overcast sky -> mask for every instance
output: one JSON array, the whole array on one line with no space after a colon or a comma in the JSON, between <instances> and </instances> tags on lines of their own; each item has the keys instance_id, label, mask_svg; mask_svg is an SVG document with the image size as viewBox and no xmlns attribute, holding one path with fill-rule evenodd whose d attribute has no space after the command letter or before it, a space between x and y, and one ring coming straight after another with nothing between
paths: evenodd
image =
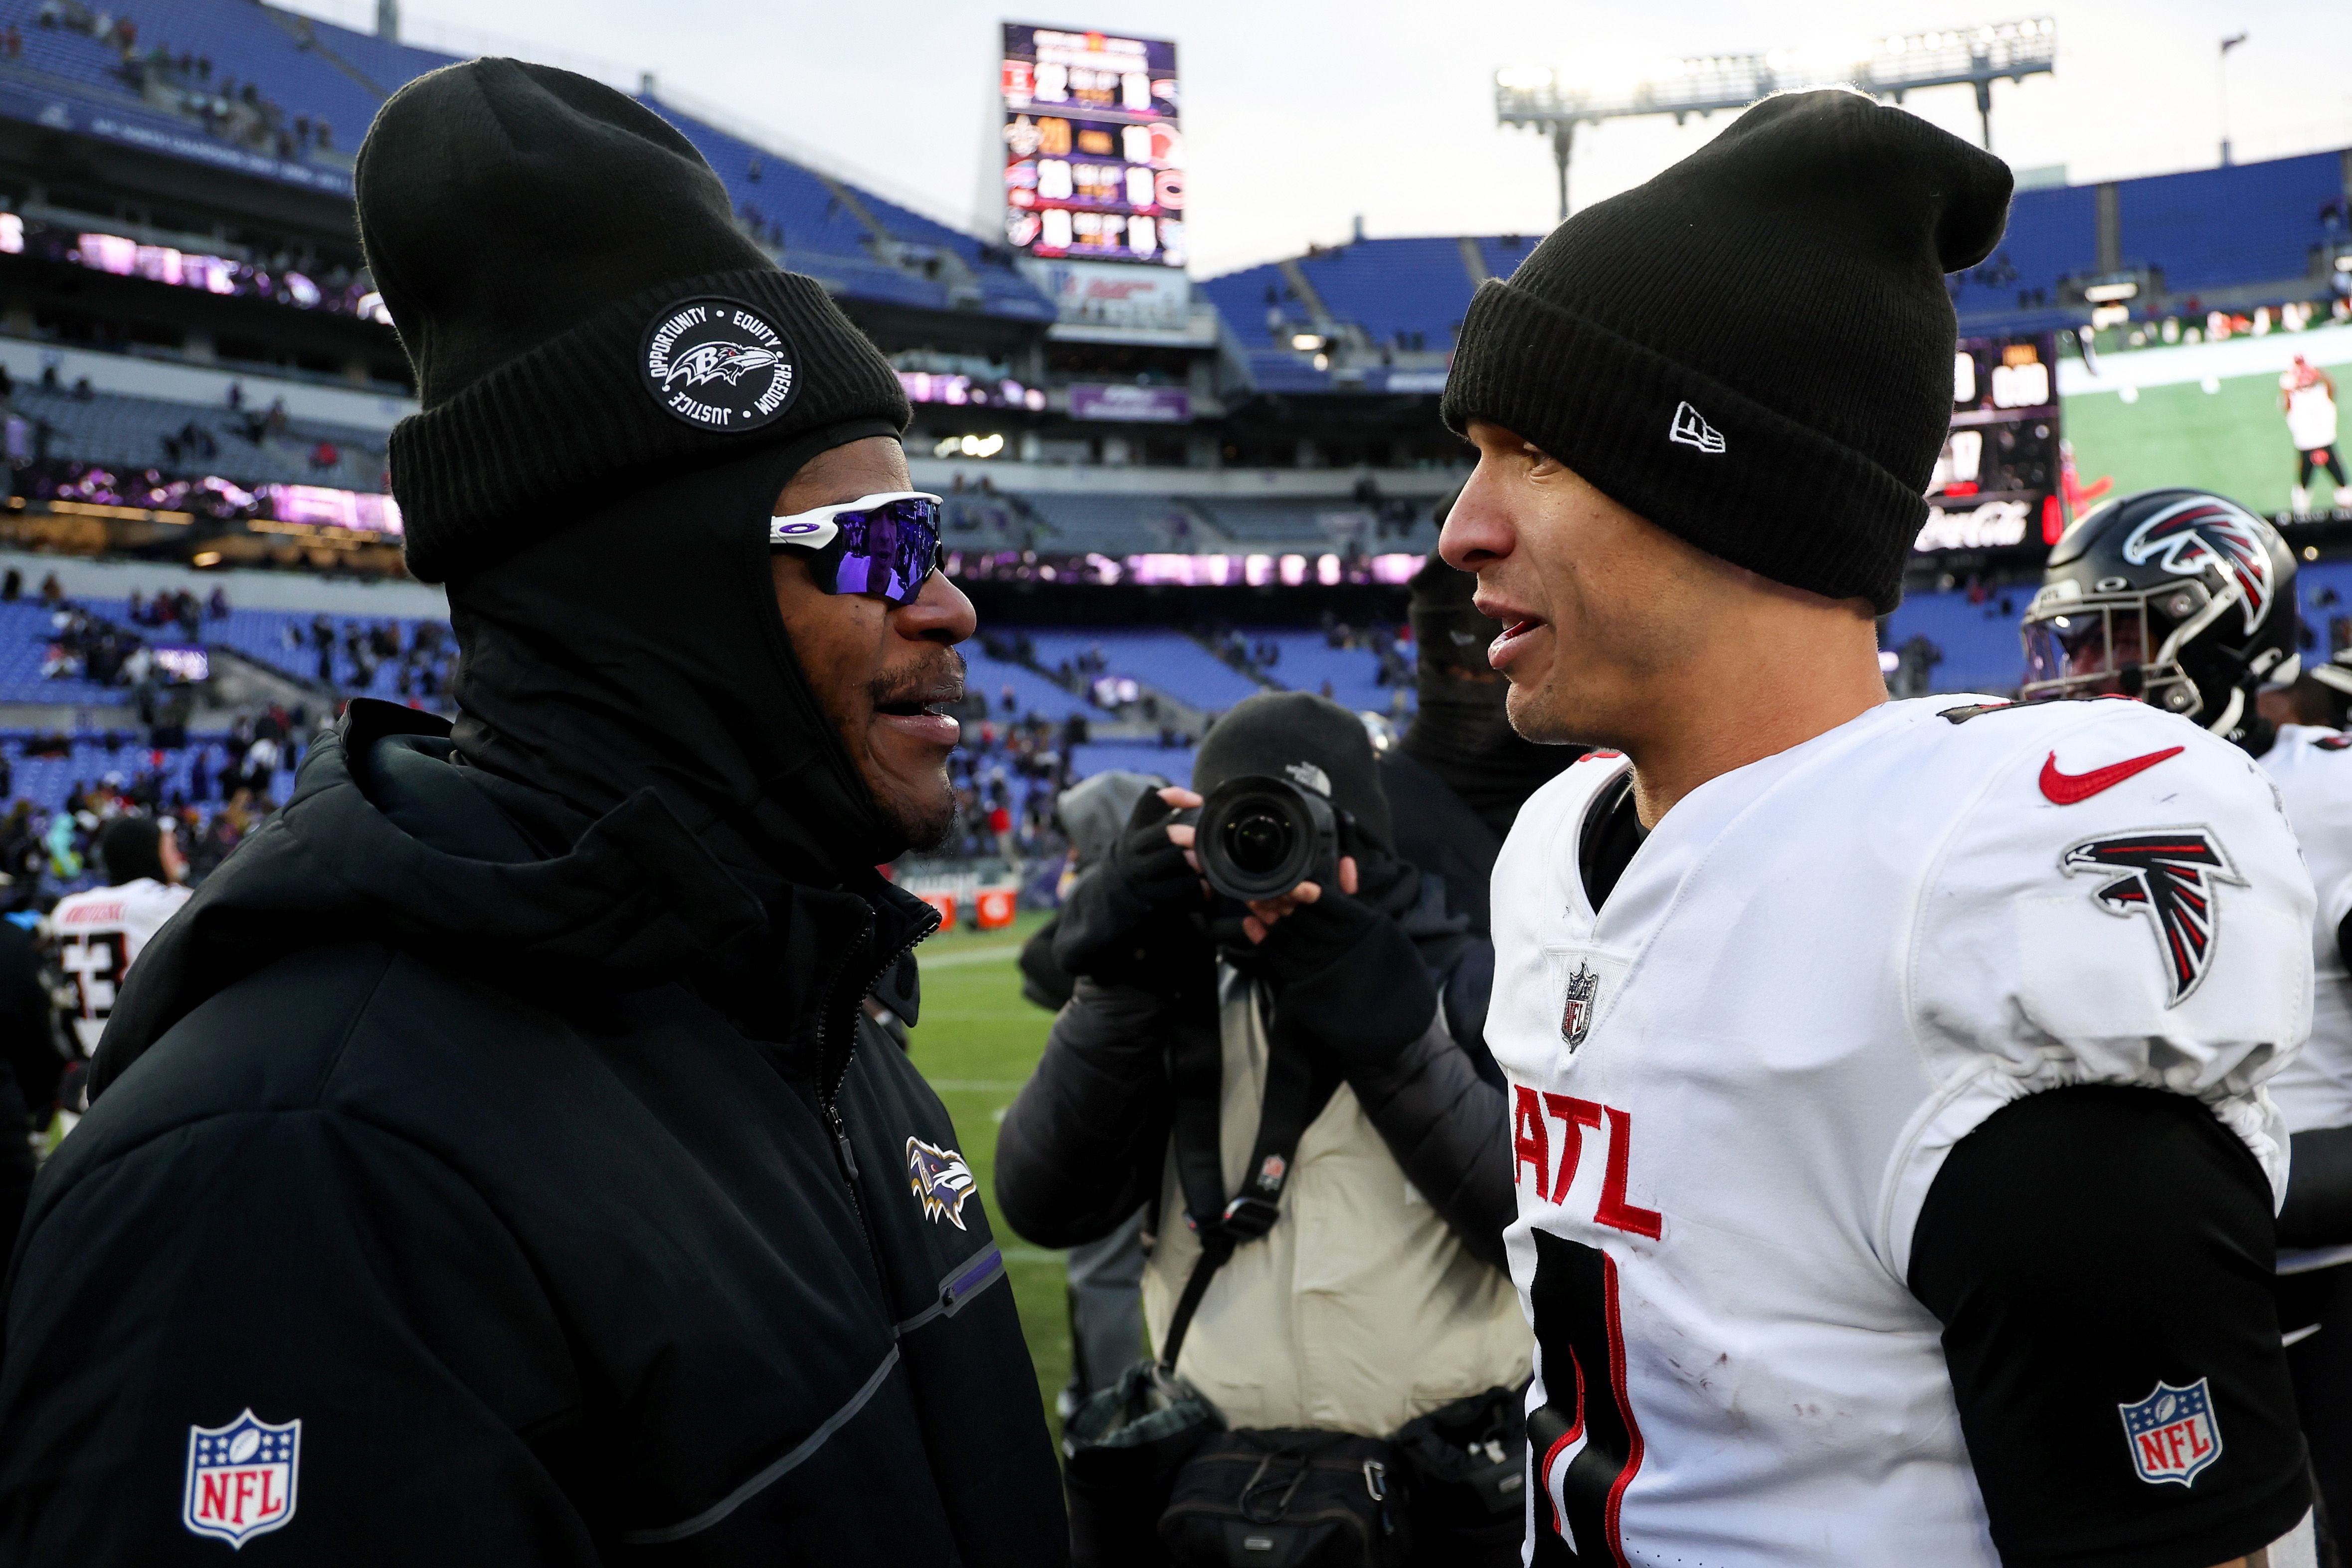
<instances>
[{"instance_id":1,"label":"overcast sky","mask_svg":"<svg viewBox=\"0 0 2352 1568\"><path fill-rule=\"evenodd\" d=\"M2064 0L2044 10L1964 0L1818 0L1805 5L1688 0L1672 5L1518 0L1092 0L1079 10L1012 9L940 0L402 0L404 35L427 47L524 53L627 83L647 70L677 99L715 109L739 128L963 227L994 229L996 210L979 211L993 144L999 22L1031 21L1176 39L1182 88L1194 276L1207 276L1345 238L1358 216L1370 235L1544 232L1556 216L1550 148L1538 135L1495 126L1491 72L1511 63L1562 66L1800 46L1813 40L2053 16L2060 30L2056 74L1994 87L1994 149L2019 168L2064 164L2074 182L2212 165L2222 123L2218 42L2227 33L2250 35L2227 63L2229 126L2238 161L2352 145L2352 5L2344 0ZM1577 206L1639 183L1709 138L1725 120L1675 126L1664 117L1582 129L1570 182ZM1906 106L1974 140L1974 99L1965 86L1911 95ZM294 7L350 25L373 26L373 0L293 0Z\"/></svg>"}]
</instances>

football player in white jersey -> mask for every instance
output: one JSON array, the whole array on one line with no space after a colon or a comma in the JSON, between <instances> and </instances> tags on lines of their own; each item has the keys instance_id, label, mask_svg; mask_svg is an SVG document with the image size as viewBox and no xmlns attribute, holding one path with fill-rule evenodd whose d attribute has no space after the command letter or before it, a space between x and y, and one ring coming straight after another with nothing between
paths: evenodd
<instances>
[{"instance_id":1,"label":"football player in white jersey","mask_svg":"<svg viewBox=\"0 0 2352 1568\"><path fill-rule=\"evenodd\" d=\"M186 868L173 822L144 815L124 815L101 828L97 848L109 884L62 898L47 920L62 972L76 991L72 1019L76 1039L85 1058L95 1052L122 981L146 943L191 895L180 883Z\"/></svg>"},{"instance_id":2,"label":"football player in white jersey","mask_svg":"<svg viewBox=\"0 0 2352 1568\"><path fill-rule=\"evenodd\" d=\"M1600 744L1526 805L1496 866L1490 1046L1511 1081L1519 1211L1506 1245L1539 1347L1528 1402L1531 1563L2200 1568L2309 1547L2310 1485L2271 1292L2273 1209L2286 1174L2286 1131L2262 1088L2308 1032L2314 890L2269 783L2243 753L2192 721L2131 701L2021 705L1969 696L1887 701L1873 619L1895 605L1948 423L1957 331L1944 280L1998 243L2011 183L2005 165L1914 117L1845 92L1769 98L1665 174L1568 219L1503 283L1483 284L1464 324L1443 407L1479 460L1441 536L1444 559L1477 574L1515 727L1532 739Z\"/></svg>"},{"instance_id":3,"label":"football player in white jersey","mask_svg":"<svg viewBox=\"0 0 2352 1568\"><path fill-rule=\"evenodd\" d=\"M2171 488L2114 500L2079 520L2050 555L2042 585L2025 615L2026 701L2118 693L2182 716L2232 741L2273 779L2315 884L2318 904L2311 938L2315 986L2309 1040L2265 1086L2291 1136L2292 1171L2278 1223L2278 1311L2315 1474L2336 1530L2352 1521L2352 982L2345 955L2352 936L2352 738L2331 727L2273 722L2258 711L2257 686L2289 687L2301 669L2294 555L2270 523L2224 497ZM2319 675L2331 685L2347 678L2342 666L2323 665Z\"/></svg>"}]
</instances>

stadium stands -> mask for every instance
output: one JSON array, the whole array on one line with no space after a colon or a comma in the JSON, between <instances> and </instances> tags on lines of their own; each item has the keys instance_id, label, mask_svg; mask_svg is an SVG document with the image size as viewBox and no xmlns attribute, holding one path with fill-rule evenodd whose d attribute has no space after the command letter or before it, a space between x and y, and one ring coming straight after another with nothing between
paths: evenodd
<instances>
[{"instance_id":1,"label":"stadium stands","mask_svg":"<svg viewBox=\"0 0 2352 1568\"><path fill-rule=\"evenodd\" d=\"M2013 198L2008 229L1993 255L1979 267L1953 278L1955 305L1963 313L2015 312L2024 298L2027 309L2035 291L2054 301L2060 278L2095 273L2098 255L2095 187L2067 186L2021 191Z\"/></svg>"},{"instance_id":2,"label":"stadium stands","mask_svg":"<svg viewBox=\"0 0 2352 1568\"><path fill-rule=\"evenodd\" d=\"M26 745L38 743L38 737L16 731L0 735L0 751L5 751L13 773L11 800L26 800L43 812L59 810L78 786L100 783L110 776L126 782L149 772L160 773L165 800L179 792L194 798L194 768L201 758L208 779L216 781L228 758L228 748L218 737L193 737L190 746L156 752L146 747L138 736L127 729L108 735L87 734L74 737L66 755L27 755ZM278 768L270 793L273 804L282 804L293 792L294 769L289 766ZM216 786L206 798L217 799Z\"/></svg>"},{"instance_id":3,"label":"stadium stands","mask_svg":"<svg viewBox=\"0 0 2352 1568\"><path fill-rule=\"evenodd\" d=\"M1401 694L1410 710L1412 706L1412 686L1389 686L1379 684L1380 658L1370 647L1333 648L1323 632L1293 628L1244 629L1242 634L1254 645L1269 642L1280 651L1276 664L1263 671L1272 680L1288 689L1320 694L1328 684L1330 698L1353 710L1391 714Z\"/></svg>"},{"instance_id":4,"label":"stadium stands","mask_svg":"<svg viewBox=\"0 0 2352 1568\"><path fill-rule=\"evenodd\" d=\"M1194 706L1219 713L1263 688L1215 657L1190 637L1173 630L1129 627L1062 628L1032 630L1035 664L1052 670L1066 660L1076 668L1099 650L1106 675L1131 677Z\"/></svg>"},{"instance_id":5,"label":"stadium stands","mask_svg":"<svg viewBox=\"0 0 2352 1568\"><path fill-rule=\"evenodd\" d=\"M83 679L68 677L45 678L41 673L46 653L53 639L52 611L33 601L0 603L0 701L102 706L124 704L129 699L126 691Z\"/></svg>"},{"instance_id":6,"label":"stadium stands","mask_svg":"<svg viewBox=\"0 0 2352 1568\"><path fill-rule=\"evenodd\" d=\"M1058 493L1035 493L1027 497L1030 507L1055 530L1051 542L1055 548L1114 554L1189 549L1202 541L1202 531L1186 508L1171 497L1145 495L1088 495ZM966 536L950 535L951 547Z\"/></svg>"},{"instance_id":7,"label":"stadium stands","mask_svg":"<svg viewBox=\"0 0 2352 1568\"><path fill-rule=\"evenodd\" d=\"M205 622L205 641L224 645L307 683L319 680L319 653L312 641L313 613L276 610L233 608L227 618ZM415 647L417 629L427 622L417 618L359 618L325 614L334 634L331 685L342 695L373 695L398 700L423 693L401 691L402 658L372 658L373 671L363 669L347 649L348 630L358 627L362 633L388 621L398 627L403 654ZM443 685L456 643L446 622L436 622L444 629L443 654L429 662L435 670L436 693ZM121 607L93 601L92 609L119 617Z\"/></svg>"},{"instance_id":8,"label":"stadium stands","mask_svg":"<svg viewBox=\"0 0 2352 1568\"><path fill-rule=\"evenodd\" d=\"M1110 716L1087 699L1068 692L1029 667L991 657L975 640L961 645L966 663L968 694L986 698L992 717L1001 720L1034 715L1057 722L1075 716L1092 721L1107 720ZM1002 693L1009 686L1014 693L1014 706L1009 712L1004 706Z\"/></svg>"},{"instance_id":9,"label":"stadium stands","mask_svg":"<svg viewBox=\"0 0 2352 1568\"><path fill-rule=\"evenodd\" d=\"M2280 299L2303 297L2314 246L2346 232L2326 228L2322 208L2345 200L2344 154L2333 152L2116 183L2121 268L2158 268L2170 298L2225 287L2281 285ZM2084 280L2099 273L2098 185L2032 188L2016 193L2004 241L1985 263L1953 279L1954 299L1966 325L2041 330L2087 316L2087 307L2061 298L2062 279ZM1310 253L1291 262L1328 308L1330 325L1360 328L1373 347L1398 347L1398 333L1421 332L1429 350L1449 350L1474 287L1459 239L1368 239ZM1262 391L1315 392L1346 386L1286 347L1290 332L1319 327L1280 264L1269 263L1208 279L1202 286L1245 350L1249 371ZM1467 240L1489 277L1508 277L1541 236L1475 236ZM1267 330L1268 292L1282 321L1278 335Z\"/></svg>"},{"instance_id":10,"label":"stadium stands","mask_svg":"<svg viewBox=\"0 0 2352 1568\"><path fill-rule=\"evenodd\" d=\"M1915 635L1923 635L1942 653L1942 660L1932 668L1931 691L2013 693L2022 679L2023 660L2018 623L2033 589L2025 586L1991 591L1982 603L1971 604L1965 591L1908 594L1890 618L1882 637L1882 647L1897 651Z\"/></svg>"},{"instance_id":11,"label":"stadium stands","mask_svg":"<svg viewBox=\"0 0 2352 1568\"><path fill-rule=\"evenodd\" d=\"M1164 747L1147 742L1094 742L1075 747L1072 761L1073 780L1112 770L1126 770L1160 777L1177 784L1190 783L1196 749L1190 747Z\"/></svg>"},{"instance_id":12,"label":"stadium stands","mask_svg":"<svg viewBox=\"0 0 2352 1568\"><path fill-rule=\"evenodd\" d=\"M214 474L247 486L268 483L317 485L376 493L383 488L385 464L383 434L310 420L289 420L280 433L255 438L262 411L234 413L223 408L97 392L85 400L67 392L20 384L12 402L17 413L50 426L49 450L82 461L192 474ZM334 447L337 460L332 465L317 466L311 459L322 443ZM182 439L192 424L203 434L193 446ZM182 444L177 453L166 447L166 441Z\"/></svg>"},{"instance_id":13,"label":"stadium stands","mask_svg":"<svg viewBox=\"0 0 2352 1568\"><path fill-rule=\"evenodd\" d=\"M1337 321L1360 327L1374 344L1410 350L1448 350L1471 298L1473 285L1456 240L1444 237L1360 240L1304 258L1298 264Z\"/></svg>"},{"instance_id":14,"label":"stadium stands","mask_svg":"<svg viewBox=\"0 0 2352 1568\"><path fill-rule=\"evenodd\" d=\"M2162 266L2167 288L2175 294L2299 277L2309 271L2311 248L2324 237L2319 210L2346 194L2342 156L2326 153L2127 181L2117 185L2123 253L2127 263Z\"/></svg>"},{"instance_id":15,"label":"stadium stands","mask_svg":"<svg viewBox=\"0 0 2352 1568\"><path fill-rule=\"evenodd\" d=\"M640 100L677 125L717 170L740 215L793 266L856 298L931 309L971 306L991 314L1044 322L1055 319L1053 304L1014 269L1004 252L873 194L834 182L648 94ZM392 42L249 0L134 0L105 19L133 24L137 54L202 57L212 67L200 84L223 93L250 85L290 123L299 119L332 127L331 152L312 155L340 165L355 151L383 99L418 75L453 62L454 57ZM137 76L124 68L121 50L81 26L40 25L45 0L0 0L0 26L14 25L26 41L23 57L0 68L0 78L19 78L103 102L109 110L184 134L199 129L196 120L170 114L142 97Z\"/></svg>"}]
</instances>

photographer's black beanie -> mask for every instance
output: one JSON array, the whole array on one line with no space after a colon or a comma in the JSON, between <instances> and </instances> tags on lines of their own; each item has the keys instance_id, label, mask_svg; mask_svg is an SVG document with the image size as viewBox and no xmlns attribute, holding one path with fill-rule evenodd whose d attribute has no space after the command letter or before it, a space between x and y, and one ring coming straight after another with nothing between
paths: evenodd
<instances>
[{"instance_id":1,"label":"photographer's black beanie","mask_svg":"<svg viewBox=\"0 0 2352 1568\"><path fill-rule=\"evenodd\" d=\"M1832 598L1865 597L1881 614L1899 603L1901 573L1926 514L1925 493L1949 423L1957 326L1944 276L1980 262L2004 230L2012 176L2003 162L1906 111L1837 89L1766 98L1708 144L1643 185L1580 212L1553 230L1507 280L1482 283L1464 323L1442 406L1447 425L1461 434L1475 418L1496 423L1551 455L1625 507L1706 551L1773 580Z\"/></svg>"},{"instance_id":2,"label":"photographer's black beanie","mask_svg":"<svg viewBox=\"0 0 2352 1568\"><path fill-rule=\"evenodd\" d=\"M372 274L417 376L422 411L394 427L389 455L411 570L428 582L453 579L554 530L599 499L656 477L802 442L839 427L846 437L904 431L909 409L891 367L812 279L782 270L737 227L725 187L681 132L626 95L571 71L489 57L436 69L397 90L379 111L357 157L355 185L360 235Z\"/></svg>"},{"instance_id":3,"label":"photographer's black beanie","mask_svg":"<svg viewBox=\"0 0 2352 1568\"><path fill-rule=\"evenodd\" d=\"M1347 708L1317 695L1292 692L1262 692L1243 700L1216 721L1202 742L1193 760L1192 788L1204 796L1229 779L1248 775L1286 779L1320 793L1354 818L1358 830L1385 855L1392 852L1394 838L1388 800L1380 780L1376 757L1362 721Z\"/></svg>"}]
</instances>

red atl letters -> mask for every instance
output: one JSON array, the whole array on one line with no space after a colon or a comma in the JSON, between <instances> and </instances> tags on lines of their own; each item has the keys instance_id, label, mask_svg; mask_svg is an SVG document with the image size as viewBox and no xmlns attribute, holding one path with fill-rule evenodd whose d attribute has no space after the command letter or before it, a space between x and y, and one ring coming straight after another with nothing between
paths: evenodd
<instances>
[{"instance_id":1,"label":"red atl letters","mask_svg":"<svg viewBox=\"0 0 2352 1568\"><path fill-rule=\"evenodd\" d=\"M1513 1127L1515 1166L1531 1168L1538 1195L1553 1203L1565 1203L1574 1181L1581 1155L1584 1130L1608 1127L1606 1162L1601 1193L1592 1217L1595 1223L1655 1239L1662 1236L1662 1214L1633 1206L1627 1199L1631 1136L1631 1113L1595 1102L1515 1085ZM1556 1175L1551 1168L1549 1123L1560 1124L1562 1142Z\"/></svg>"}]
</instances>

